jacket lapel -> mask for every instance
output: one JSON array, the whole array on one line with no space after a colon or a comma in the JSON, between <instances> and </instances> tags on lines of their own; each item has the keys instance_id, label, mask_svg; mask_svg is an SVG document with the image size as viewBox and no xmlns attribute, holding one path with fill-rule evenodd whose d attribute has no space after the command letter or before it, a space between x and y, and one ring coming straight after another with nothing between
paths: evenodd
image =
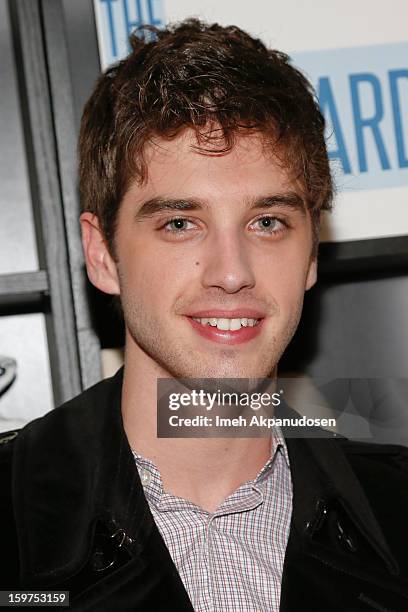
<instances>
[{"instance_id":1,"label":"jacket lapel","mask_svg":"<svg viewBox=\"0 0 408 612\"><path fill-rule=\"evenodd\" d=\"M343 441L332 438L294 438L289 435L286 439L290 461L293 486L293 509L290 535L284 563L280 608L282 612L304 609L320 612L368 611L375 609L385 612L408 610L408 590L402 588L398 576L399 569L364 493L342 449Z\"/></svg>"}]
</instances>

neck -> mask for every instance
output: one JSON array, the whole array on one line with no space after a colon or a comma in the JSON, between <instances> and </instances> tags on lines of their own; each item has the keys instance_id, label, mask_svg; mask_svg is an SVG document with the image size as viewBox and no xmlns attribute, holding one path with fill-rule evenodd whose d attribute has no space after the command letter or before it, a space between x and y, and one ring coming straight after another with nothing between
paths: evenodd
<instances>
[{"instance_id":1,"label":"neck","mask_svg":"<svg viewBox=\"0 0 408 612\"><path fill-rule=\"evenodd\" d=\"M126 350L124 379L122 393L122 414L125 431L130 445L137 453L151 460L161 473L164 491L191 501L206 510L212 512L240 485L256 476L270 456L270 438L157 438L157 378L169 378L169 374L137 347L133 347Z\"/></svg>"}]
</instances>

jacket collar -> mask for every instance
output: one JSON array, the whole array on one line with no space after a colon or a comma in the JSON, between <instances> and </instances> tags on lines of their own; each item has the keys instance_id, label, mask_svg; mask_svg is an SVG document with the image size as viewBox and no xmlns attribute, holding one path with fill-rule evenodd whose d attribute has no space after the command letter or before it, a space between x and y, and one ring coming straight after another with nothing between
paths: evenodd
<instances>
[{"instance_id":1,"label":"jacket collar","mask_svg":"<svg viewBox=\"0 0 408 612\"><path fill-rule=\"evenodd\" d=\"M123 368L112 378L99 383L76 398L26 426L16 439L13 470L13 492L20 553L22 585L26 587L50 586L70 577L82 567L91 547L96 518L111 523L126 534L128 548L133 556L142 552L151 533L157 531L142 488L133 456L124 431L120 408ZM326 504L338 504L348 516L357 532L366 540L390 573L397 573L397 567L362 489L337 441L332 439L295 439L288 435L287 439L294 493L291 535L294 531L299 538L309 538L318 532L327 513Z\"/></svg>"}]
</instances>

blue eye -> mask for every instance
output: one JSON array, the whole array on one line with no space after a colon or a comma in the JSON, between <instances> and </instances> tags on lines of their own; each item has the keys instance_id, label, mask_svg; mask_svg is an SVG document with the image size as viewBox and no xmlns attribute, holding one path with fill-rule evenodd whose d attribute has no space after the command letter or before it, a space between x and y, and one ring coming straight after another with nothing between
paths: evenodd
<instances>
[{"instance_id":1,"label":"blue eye","mask_svg":"<svg viewBox=\"0 0 408 612\"><path fill-rule=\"evenodd\" d=\"M283 222L275 217L263 217L258 219L253 223L258 227L256 228L264 232L274 233L278 231L284 226Z\"/></svg>"},{"instance_id":2,"label":"blue eye","mask_svg":"<svg viewBox=\"0 0 408 612\"><path fill-rule=\"evenodd\" d=\"M182 218L176 218L168 221L164 226L165 230L171 232L181 232L186 230L189 229L188 226L189 222L191 225L191 222L186 219Z\"/></svg>"}]
</instances>

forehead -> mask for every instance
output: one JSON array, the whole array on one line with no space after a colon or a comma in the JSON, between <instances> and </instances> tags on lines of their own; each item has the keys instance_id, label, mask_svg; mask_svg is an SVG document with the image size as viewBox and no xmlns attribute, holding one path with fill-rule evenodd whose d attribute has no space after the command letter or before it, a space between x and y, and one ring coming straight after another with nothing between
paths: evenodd
<instances>
[{"instance_id":1,"label":"forehead","mask_svg":"<svg viewBox=\"0 0 408 612\"><path fill-rule=\"evenodd\" d=\"M143 184L134 182L129 190L142 199L159 195L174 196L196 196L214 198L229 196L234 197L242 196L251 198L263 194L283 191L289 189L298 191L289 174L267 145L264 138L258 134L238 135L231 150L223 153L218 153L215 146L208 150L212 146L198 141L195 132L191 129L187 129L176 137L171 139L156 137L145 147L144 156L146 167L146 174Z\"/></svg>"}]
</instances>

